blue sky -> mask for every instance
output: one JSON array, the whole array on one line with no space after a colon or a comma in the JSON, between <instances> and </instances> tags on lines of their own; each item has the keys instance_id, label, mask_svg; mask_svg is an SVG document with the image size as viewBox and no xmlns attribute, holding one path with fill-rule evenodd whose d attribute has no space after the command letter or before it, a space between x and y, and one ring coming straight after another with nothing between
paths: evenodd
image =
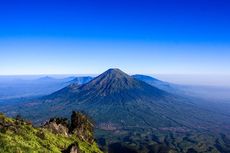
<instances>
[{"instance_id":1,"label":"blue sky","mask_svg":"<svg viewBox=\"0 0 230 153\"><path fill-rule=\"evenodd\" d=\"M226 0L143 0L80 0L76 1L44 0L20 0L16 1L8 0L0 3L0 75L31 74L91 74L100 73L111 67L118 67L129 73L162 74L190 74L213 75L230 75L230 2Z\"/></svg>"}]
</instances>

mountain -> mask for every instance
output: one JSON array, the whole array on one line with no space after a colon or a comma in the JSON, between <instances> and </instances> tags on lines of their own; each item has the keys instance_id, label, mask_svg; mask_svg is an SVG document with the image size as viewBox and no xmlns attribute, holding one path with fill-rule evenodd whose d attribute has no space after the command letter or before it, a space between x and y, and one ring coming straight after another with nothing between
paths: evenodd
<instances>
[{"instance_id":1,"label":"mountain","mask_svg":"<svg viewBox=\"0 0 230 153\"><path fill-rule=\"evenodd\" d=\"M85 76L79 77L70 77L59 79L54 78L47 76L36 79L28 79L30 80L22 79L17 79L17 78L6 81L1 81L1 78L0 81L0 99L5 100L15 98L41 96L48 95L61 89L69 85L74 83L77 84L83 84L88 82L93 78L88 76L84 77Z\"/></svg>"},{"instance_id":2,"label":"mountain","mask_svg":"<svg viewBox=\"0 0 230 153\"><path fill-rule=\"evenodd\" d=\"M174 127L179 129L185 127L189 128L193 127L201 129L204 128L208 128L217 123L223 123L225 119L230 119L213 112L210 115L210 111L199 107L198 105L185 98L171 94L150 85L142 81L137 80L118 69L110 69L83 85L72 84L52 94L39 99L28 102L23 105L23 111L19 110L20 114L24 114L31 119L35 120L37 122L43 121L49 117L58 116L66 116L73 110L85 111L87 113L96 121L98 127L103 128L107 126L111 127L113 129L121 129L129 127L153 128L166 127Z\"/></svg>"},{"instance_id":3,"label":"mountain","mask_svg":"<svg viewBox=\"0 0 230 153\"><path fill-rule=\"evenodd\" d=\"M37 81L50 81L48 82L52 81L56 81L56 79L48 76L46 76L44 77L38 78Z\"/></svg>"},{"instance_id":4,"label":"mountain","mask_svg":"<svg viewBox=\"0 0 230 153\"><path fill-rule=\"evenodd\" d=\"M147 83L162 90L166 91L170 93L182 95L184 94L184 92L181 88L183 87L175 84L174 84L162 81L152 77L146 75L136 74L137 75L132 75L132 77L136 79Z\"/></svg>"},{"instance_id":5,"label":"mountain","mask_svg":"<svg viewBox=\"0 0 230 153\"><path fill-rule=\"evenodd\" d=\"M165 82L157 79L150 76L138 74L137 75L133 75L132 77L138 80L143 81L149 84L162 90L166 91L170 93L192 98L197 98L208 101L209 102L213 102L217 101L221 102L225 102L225 103L230 101L230 89L229 87L213 86L185 85L181 85Z\"/></svg>"}]
</instances>

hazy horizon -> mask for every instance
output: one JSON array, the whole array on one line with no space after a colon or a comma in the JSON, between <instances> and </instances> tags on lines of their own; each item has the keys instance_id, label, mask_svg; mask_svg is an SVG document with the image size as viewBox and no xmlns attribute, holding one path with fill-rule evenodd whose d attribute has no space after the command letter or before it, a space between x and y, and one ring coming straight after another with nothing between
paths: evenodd
<instances>
[{"instance_id":1,"label":"hazy horizon","mask_svg":"<svg viewBox=\"0 0 230 153\"><path fill-rule=\"evenodd\" d=\"M153 77L162 81L166 81L166 82L178 84L183 85L205 86L209 86L226 87L230 88L230 75L212 75L186 74L152 74L132 73L127 73L130 75L139 74L143 75L147 75ZM86 76L90 76L95 77L99 75L99 73L97 74L35 74L15 75L0 75L0 81L1 79L10 80L20 79L29 80L33 80L38 79L44 77L51 77L57 79L61 79L69 77Z\"/></svg>"}]
</instances>

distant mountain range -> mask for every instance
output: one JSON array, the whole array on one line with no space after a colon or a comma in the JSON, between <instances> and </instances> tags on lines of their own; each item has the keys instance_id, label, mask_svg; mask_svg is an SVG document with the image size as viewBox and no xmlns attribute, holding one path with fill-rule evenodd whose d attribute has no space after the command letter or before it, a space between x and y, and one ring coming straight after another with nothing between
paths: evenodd
<instances>
[{"instance_id":1,"label":"distant mountain range","mask_svg":"<svg viewBox=\"0 0 230 153\"><path fill-rule=\"evenodd\" d=\"M90 82L81 85L73 83L62 89L50 95L25 103L18 108L23 107L23 111L19 110L20 114L24 114L29 118L38 122L43 121L50 117L57 116L66 116L73 110L77 110L84 111L93 117L99 127L103 127L108 126L114 129L120 129L129 127L154 128L164 127L187 128L211 128L215 123L223 124L228 117L217 114L214 112L210 113L210 111L203 108L188 99L168 92L160 89L167 88L168 89L173 88L168 84L155 79L152 81L153 85L150 85L142 81L144 76L136 75L132 77L118 69L111 69L92 79L90 78L85 79ZM147 77L150 81L153 79ZM230 121L225 124L229 124Z\"/></svg>"},{"instance_id":2,"label":"distant mountain range","mask_svg":"<svg viewBox=\"0 0 230 153\"><path fill-rule=\"evenodd\" d=\"M18 98L28 98L41 96L48 95L57 91L71 84L80 84L78 85L84 84L92 80L95 77L89 76L80 76L76 77L72 76L60 79L58 79L48 76L43 77L36 79L18 77L14 77L0 77L0 104L2 100L3 101ZM202 98L202 99L215 102L215 101L222 102L229 102L230 98L230 88L224 87L205 86L183 85L174 84L159 80L150 76L138 74L131 76L138 80L143 81L151 85L160 89L168 92L174 94L187 97L193 97Z\"/></svg>"},{"instance_id":3,"label":"distant mountain range","mask_svg":"<svg viewBox=\"0 0 230 153\"><path fill-rule=\"evenodd\" d=\"M145 82L151 85L160 89L168 92L174 94L186 97L197 98L205 100L209 102L216 102L221 103L219 102L229 103L230 101L230 88L226 87L210 86L186 85L182 85L170 83L163 81L157 79L149 76L139 74L137 75L133 75L134 78Z\"/></svg>"},{"instance_id":4,"label":"distant mountain range","mask_svg":"<svg viewBox=\"0 0 230 153\"><path fill-rule=\"evenodd\" d=\"M42 96L50 94L67 86L73 83L78 84L82 84L86 83L92 79L92 77L84 76L86 77L69 77L61 79L58 79L47 76L36 79L32 79L28 80L24 79L20 79L14 78L16 79L2 80L2 82L0 78L0 100L8 99L25 97L29 97Z\"/></svg>"}]
</instances>

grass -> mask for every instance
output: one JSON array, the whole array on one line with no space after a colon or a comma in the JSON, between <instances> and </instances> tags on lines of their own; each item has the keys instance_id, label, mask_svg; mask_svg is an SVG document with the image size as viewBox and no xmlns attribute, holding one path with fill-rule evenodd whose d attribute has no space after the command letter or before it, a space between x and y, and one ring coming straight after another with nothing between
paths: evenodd
<instances>
[{"instance_id":1,"label":"grass","mask_svg":"<svg viewBox=\"0 0 230 153\"><path fill-rule=\"evenodd\" d=\"M101 153L96 143L94 142L91 144L85 141L79 139L77 135L73 135L67 136L60 134L55 134L48 130L49 129L39 128L33 127L32 125L25 122L19 122L13 119L5 117L4 115L0 115L0 153L61 153L61 151L65 149L71 144L75 142L77 142L79 145L80 150L84 153L90 153L94 152L97 153Z\"/></svg>"}]
</instances>

